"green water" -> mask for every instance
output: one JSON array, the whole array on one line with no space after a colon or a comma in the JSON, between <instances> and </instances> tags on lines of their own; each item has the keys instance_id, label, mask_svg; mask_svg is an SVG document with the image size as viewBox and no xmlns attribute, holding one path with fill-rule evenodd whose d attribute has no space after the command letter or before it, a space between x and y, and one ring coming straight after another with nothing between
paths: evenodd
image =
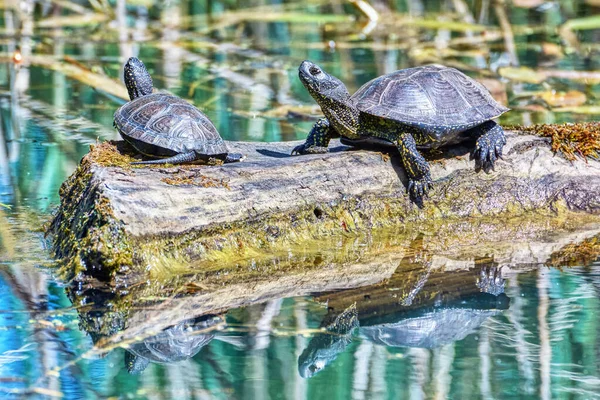
<instances>
[{"instance_id":1,"label":"green water","mask_svg":"<svg viewBox=\"0 0 600 400\"><path fill-rule=\"evenodd\" d=\"M507 99L512 111L501 118L501 124L522 124L597 120L600 113L599 85L589 79L547 78L536 84L506 72L510 63L545 71L600 71L600 10L583 1L562 1L525 8L509 7L505 10L513 31L515 51L511 51L500 31L501 17L487 1L464 2L474 22L452 10L463 1L403 1L373 2L382 17L372 32L366 31L366 18L348 2L249 2L183 1L145 7L153 1L129 3L121 22L84 23L80 20L47 28L35 26L29 36L28 25L79 12L75 2L74 12L48 3L34 5L32 15L26 13L29 1L14 9L11 2L0 2L0 309L0 397L128 398L321 399L427 398L476 399L539 398L600 399L600 263L556 269L544 266L550 252L542 260L524 256L509 265L478 263L467 269L428 272L428 261L413 261L410 275L403 260L377 283L346 291L271 300L178 323L155 338L129 345L133 358L120 347L100 356L92 353L93 342L102 339L97 326L123 327L128 317L111 314L111 292L91 287L72 287L56 279L46 267L51 264L42 227L59 201L57 190L95 140L118 139L112 125L113 112L123 101L77 76L70 77L38 61L28 65L29 54L89 68L96 74L118 79L124 59L136 54L149 66L157 88L168 90L192 101L210 117L224 138L234 140L273 141L303 139L318 116L312 100L297 78L296 66L304 59L313 60L344 81L351 92L375 76L398 69L434 62L458 66L488 85L499 99ZM499 265L505 265L489 286L480 284ZM587 27L567 34L562 28L567 21ZM17 48L26 59L18 66L11 61ZM497 39L481 41L481 25ZM562 103L549 94L573 91ZM134 363L137 374L129 373L124 359ZM80 2L86 12L94 12L87 2ZM394 297L399 290L410 295Z\"/></svg>"}]
</instances>

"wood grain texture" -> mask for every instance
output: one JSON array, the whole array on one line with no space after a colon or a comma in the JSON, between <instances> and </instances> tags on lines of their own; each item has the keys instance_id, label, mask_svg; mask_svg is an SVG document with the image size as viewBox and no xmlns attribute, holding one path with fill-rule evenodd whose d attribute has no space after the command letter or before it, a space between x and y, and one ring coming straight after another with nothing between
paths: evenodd
<instances>
[{"instance_id":1,"label":"wood grain texture","mask_svg":"<svg viewBox=\"0 0 600 400\"><path fill-rule=\"evenodd\" d=\"M420 219L436 215L440 217L462 217L497 214L508 211L526 211L538 208L549 208L562 200L569 209L596 214L600 212L600 162L578 160L572 163L552 154L545 140L534 136L509 135L505 151L505 160L499 160L493 174L476 173L468 154L431 163L435 189L422 210L410 203L405 191L406 176L396 159L387 160L381 153L370 151L339 151L348 148L332 142L332 152L322 155L288 156L297 142L275 143L227 143L231 150L245 154L246 160L237 164L197 167L197 173L227 183L227 187L172 186L161 180L181 171L177 168L151 168L137 169L128 174L117 168L93 167L93 178L99 182L102 193L110 202L116 217L125 223L125 229L134 236L176 234L247 220L255 220L270 214L289 213L308 206L320 206L333 203L343 203L345 199L358 198L388 200L402 208L406 219Z\"/></svg>"}]
</instances>

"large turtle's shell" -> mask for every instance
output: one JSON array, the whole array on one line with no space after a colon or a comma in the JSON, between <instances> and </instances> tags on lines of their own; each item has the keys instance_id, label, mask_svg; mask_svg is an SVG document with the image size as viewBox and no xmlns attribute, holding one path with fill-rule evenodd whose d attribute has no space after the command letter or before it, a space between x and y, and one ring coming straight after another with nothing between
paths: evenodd
<instances>
[{"instance_id":1,"label":"large turtle's shell","mask_svg":"<svg viewBox=\"0 0 600 400\"><path fill-rule=\"evenodd\" d=\"M412 318L404 319L394 323L375 325L360 328L360 335L377 344L393 347L401 347L436 348L463 339L477 329L487 318L502 313L498 310L450 309L442 309Z\"/></svg>"},{"instance_id":2,"label":"large turtle's shell","mask_svg":"<svg viewBox=\"0 0 600 400\"><path fill-rule=\"evenodd\" d=\"M425 66L400 70L374 79L366 83L350 98L360 111L374 116L393 120L407 125L416 126L425 131L455 132L468 129L500 115L509 110L496 102L485 87L456 69L439 65Z\"/></svg>"},{"instance_id":3,"label":"large turtle's shell","mask_svg":"<svg viewBox=\"0 0 600 400\"><path fill-rule=\"evenodd\" d=\"M125 104L116 111L114 117L115 126L124 138L129 142L139 151L148 155L166 157L191 151L210 156L223 155L228 153L228 149L211 121L198 109L182 99L176 96L164 93L156 93L137 98Z\"/></svg>"}]
</instances>

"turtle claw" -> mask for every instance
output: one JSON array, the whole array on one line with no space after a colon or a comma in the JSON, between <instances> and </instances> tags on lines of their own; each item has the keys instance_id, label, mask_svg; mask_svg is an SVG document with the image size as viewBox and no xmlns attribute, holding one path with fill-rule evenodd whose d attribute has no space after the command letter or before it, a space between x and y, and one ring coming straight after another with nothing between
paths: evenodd
<instances>
[{"instance_id":1,"label":"turtle claw","mask_svg":"<svg viewBox=\"0 0 600 400\"><path fill-rule=\"evenodd\" d=\"M489 121L473 129L472 134L478 136L475 147L470 156L471 160L475 159L475 166L476 172L483 169L487 174L494 169L495 163L498 159L502 159L502 155L503 147L506 143L506 139L502 128L493 121Z\"/></svg>"},{"instance_id":2,"label":"turtle claw","mask_svg":"<svg viewBox=\"0 0 600 400\"><path fill-rule=\"evenodd\" d=\"M505 286L505 281L502 276L502 267L492 266L488 268L484 267L480 272L480 276L477 281L477 286L482 293L488 293L496 296L504 292Z\"/></svg>"},{"instance_id":3,"label":"turtle claw","mask_svg":"<svg viewBox=\"0 0 600 400\"><path fill-rule=\"evenodd\" d=\"M328 152L328 148L327 147L317 146L307 146L305 142L304 144L299 145L294 148L291 153L291 155L295 155L316 154L323 154Z\"/></svg>"},{"instance_id":4,"label":"turtle claw","mask_svg":"<svg viewBox=\"0 0 600 400\"><path fill-rule=\"evenodd\" d=\"M503 155L503 145L497 145L496 147L495 145L496 154L498 158L504 160Z\"/></svg>"},{"instance_id":5,"label":"turtle claw","mask_svg":"<svg viewBox=\"0 0 600 400\"><path fill-rule=\"evenodd\" d=\"M433 188L433 184L431 179L428 175L420 179L409 179L407 190L411 199L420 207L424 206L423 205L423 199L428 197L428 191Z\"/></svg>"},{"instance_id":6,"label":"turtle claw","mask_svg":"<svg viewBox=\"0 0 600 400\"><path fill-rule=\"evenodd\" d=\"M495 170L495 163L498 159L502 159L502 148L505 143L505 139L494 145L487 140L478 140L475 148L471 154L470 159L475 161L475 168L477 171L482 170L487 173Z\"/></svg>"},{"instance_id":7,"label":"turtle claw","mask_svg":"<svg viewBox=\"0 0 600 400\"><path fill-rule=\"evenodd\" d=\"M237 153L228 153L224 161L226 163L232 163L242 161L246 158L245 157L243 154Z\"/></svg>"}]
</instances>

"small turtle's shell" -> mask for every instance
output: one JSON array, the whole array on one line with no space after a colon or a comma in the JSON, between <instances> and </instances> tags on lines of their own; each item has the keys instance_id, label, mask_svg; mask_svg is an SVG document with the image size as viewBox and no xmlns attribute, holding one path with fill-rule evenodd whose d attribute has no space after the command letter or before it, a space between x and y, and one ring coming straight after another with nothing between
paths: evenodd
<instances>
[{"instance_id":1,"label":"small turtle's shell","mask_svg":"<svg viewBox=\"0 0 600 400\"><path fill-rule=\"evenodd\" d=\"M198 109L182 99L176 96L164 93L156 93L140 97L120 107L115 113L114 122L121 135L139 151L145 154L153 156L166 157L191 151L209 156L223 155L228 153L228 149L211 121Z\"/></svg>"},{"instance_id":2,"label":"small turtle's shell","mask_svg":"<svg viewBox=\"0 0 600 400\"><path fill-rule=\"evenodd\" d=\"M162 332L156 336L134 344L129 347L128 351L137 356L142 357L154 363L169 363L184 360L192 357L214 338L214 334L192 334L182 329L178 324L174 329L167 330Z\"/></svg>"},{"instance_id":3,"label":"small turtle's shell","mask_svg":"<svg viewBox=\"0 0 600 400\"><path fill-rule=\"evenodd\" d=\"M185 360L194 356L215 337L214 333L208 332L210 327L223 323L223 318L214 316L204 316L197 319L183 321L162 331L155 336L148 338L143 341L130 345L125 354L125 363L129 372L136 374L142 372L150 362L163 364ZM208 333L199 333L206 330Z\"/></svg>"},{"instance_id":4,"label":"small turtle's shell","mask_svg":"<svg viewBox=\"0 0 600 400\"><path fill-rule=\"evenodd\" d=\"M485 87L456 69L439 65L425 66L400 70L374 79L366 83L350 98L360 111L374 116L393 120L408 125L415 126L427 132L441 132L446 133L463 131L496 117L509 110L496 102Z\"/></svg>"}]
</instances>

